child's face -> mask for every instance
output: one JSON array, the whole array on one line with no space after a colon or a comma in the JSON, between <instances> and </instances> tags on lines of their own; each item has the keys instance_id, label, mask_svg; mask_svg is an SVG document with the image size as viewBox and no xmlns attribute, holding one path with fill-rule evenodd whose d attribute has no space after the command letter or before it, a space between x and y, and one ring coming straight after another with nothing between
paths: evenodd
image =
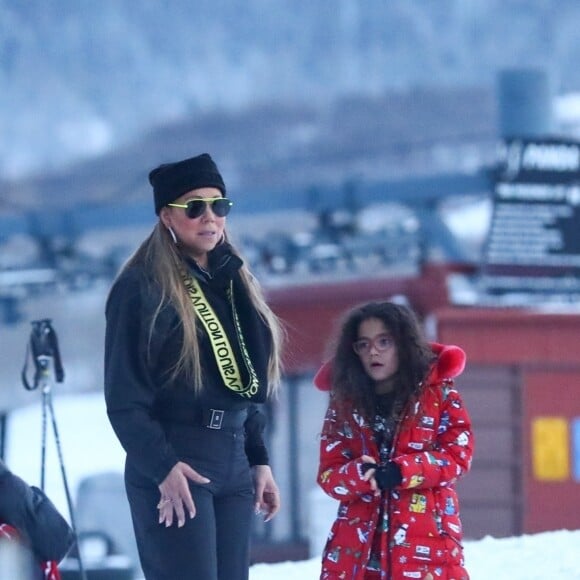
<instances>
[{"instance_id":1,"label":"child's face","mask_svg":"<svg viewBox=\"0 0 580 580\"><path fill-rule=\"evenodd\" d=\"M355 343L355 349L367 374L377 383L381 383L388 380L397 372L399 363L397 347L389 331L382 321L376 318L369 318L361 323L359 327L357 340Z\"/></svg>"}]
</instances>

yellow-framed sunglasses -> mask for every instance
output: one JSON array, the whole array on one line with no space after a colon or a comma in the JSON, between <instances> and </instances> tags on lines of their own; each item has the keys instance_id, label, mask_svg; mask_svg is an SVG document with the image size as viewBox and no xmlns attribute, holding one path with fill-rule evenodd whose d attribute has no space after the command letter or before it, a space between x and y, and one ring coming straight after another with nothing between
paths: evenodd
<instances>
[{"instance_id":1,"label":"yellow-framed sunglasses","mask_svg":"<svg viewBox=\"0 0 580 580\"><path fill-rule=\"evenodd\" d=\"M229 199L225 197L217 197L213 198L197 198L189 200L187 203L183 204L172 203L166 204L170 207L184 208L186 214L189 219L196 219L204 214L207 206L210 206L213 213L218 217L224 217L229 214L233 202Z\"/></svg>"}]
</instances>

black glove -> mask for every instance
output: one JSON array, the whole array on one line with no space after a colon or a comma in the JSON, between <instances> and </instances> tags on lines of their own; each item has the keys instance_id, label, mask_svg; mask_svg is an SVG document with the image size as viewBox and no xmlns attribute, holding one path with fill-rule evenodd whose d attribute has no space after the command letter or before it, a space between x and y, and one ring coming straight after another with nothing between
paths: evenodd
<instances>
[{"instance_id":1,"label":"black glove","mask_svg":"<svg viewBox=\"0 0 580 580\"><path fill-rule=\"evenodd\" d=\"M401 483L402 479L401 471L398 465L393 462L388 462L387 464L379 465L372 463L362 463L362 470L363 473L370 469L375 469L374 477L380 490L392 489Z\"/></svg>"}]
</instances>

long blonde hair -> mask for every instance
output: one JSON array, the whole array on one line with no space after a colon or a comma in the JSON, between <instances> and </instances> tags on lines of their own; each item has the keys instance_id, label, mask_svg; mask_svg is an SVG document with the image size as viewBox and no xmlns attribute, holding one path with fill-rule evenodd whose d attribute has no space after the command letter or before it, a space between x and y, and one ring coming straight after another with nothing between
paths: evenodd
<instances>
[{"instance_id":1,"label":"long blonde hair","mask_svg":"<svg viewBox=\"0 0 580 580\"><path fill-rule=\"evenodd\" d=\"M172 378L183 372L188 381L193 383L195 390L199 392L203 386L196 316L189 295L183 282L181 273L184 262L183 256L171 238L165 226L159 220L150 235L127 261L120 273L135 264L141 264L148 268L161 291L161 297L153 316L149 330L149 342L153 336L156 319L165 303L171 303L177 312L183 331L183 341L180 354L172 372ZM281 352L286 334L281 322L267 304L258 281L244 263L240 270L240 275L249 297L256 310L270 330L272 341L272 349L268 364L268 384L267 391L268 397L276 394L280 383L282 370ZM230 244L233 252L240 257L239 252ZM224 229L224 242L229 241Z\"/></svg>"}]
</instances>

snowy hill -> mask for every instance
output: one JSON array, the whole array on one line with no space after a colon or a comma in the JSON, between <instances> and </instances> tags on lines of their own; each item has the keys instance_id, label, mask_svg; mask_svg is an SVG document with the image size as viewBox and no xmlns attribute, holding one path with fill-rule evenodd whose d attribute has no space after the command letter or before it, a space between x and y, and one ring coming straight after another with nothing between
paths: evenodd
<instances>
[{"instance_id":1,"label":"snowy hill","mask_svg":"<svg viewBox=\"0 0 580 580\"><path fill-rule=\"evenodd\" d=\"M12 177L54 169L72 161L105 152L167 122L212 111L227 111L269 102L324 103L348 94L377 95L387 89L410 89L422 86L491 86L498 68L516 66L542 66L553 75L556 87L567 92L579 88L577 28L580 17L580 6L575 0L512 2L451 0L429 3L404 0L355 2L348 0L280 0L272 4L263 0L210 0L135 3L128 0L104 0L100 2L0 0L0 172Z\"/></svg>"}]
</instances>

